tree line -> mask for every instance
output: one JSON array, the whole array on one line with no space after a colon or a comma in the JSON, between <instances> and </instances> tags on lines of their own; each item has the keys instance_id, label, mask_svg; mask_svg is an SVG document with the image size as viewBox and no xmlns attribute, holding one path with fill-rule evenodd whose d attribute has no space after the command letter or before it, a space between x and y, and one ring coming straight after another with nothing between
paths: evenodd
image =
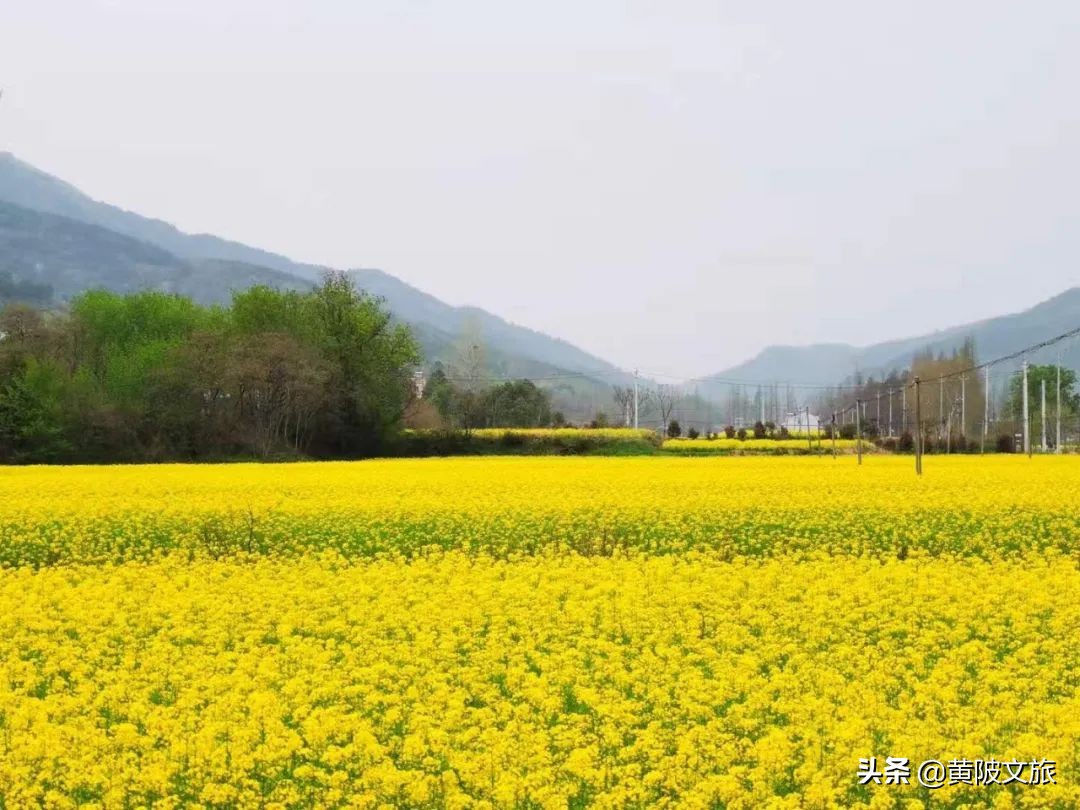
<instances>
[{"instance_id":1,"label":"tree line","mask_svg":"<svg viewBox=\"0 0 1080 810\"><path fill-rule=\"evenodd\" d=\"M550 394L528 379L508 380L493 385L477 374L469 373L459 377L453 376L442 363L436 363L424 387L423 396L438 413L442 425L459 429L468 434L472 429L508 427L525 428L562 426L567 422L561 413L553 410Z\"/></svg>"},{"instance_id":2,"label":"tree line","mask_svg":"<svg viewBox=\"0 0 1080 810\"><path fill-rule=\"evenodd\" d=\"M959 452L981 449L984 431L991 448L1011 453L1017 449L1016 436L1022 433L1023 375L1018 371L998 371L988 391L983 370L973 370L979 365L974 341L969 338L949 353L926 350L915 354L910 367L879 378L856 375L848 385L822 393L816 404L823 416L823 429L830 434L832 413L837 413L836 433L845 437L855 436L854 401L862 402L859 424L863 436L873 439L898 440L898 449L909 450L913 447L913 436L921 431L925 449ZM1076 393L1077 375L1072 369L1052 364L1033 364L1028 367L1029 425L1034 437L1042 417L1042 389L1046 390L1046 420L1053 426L1058 412L1057 393L1060 379L1062 428L1074 437L1080 427L1080 393ZM922 381L917 399L912 382L918 377ZM1048 434L1048 444L1053 445L1053 437Z\"/></svg>"},{"instance_id":3,"label":"tree line","mask_svg":"<svg viewBox=\"0 0 1080 810\"><path fill-rule=\"evenodd\" d=\"M381 302L354 288L346 275L331 273L313 290L303 293L256 286L234 294L228 306L201 306L184 297L156 291L122 295L95 290L76 297L64 312L51 312L25 305L8 305L0 314L0 461L84 461L197 460L238 457L347 457L374 454L396 435L413 393L412 373L421 356L409 328L395 323Z\"/></svg>"}]
</instances>

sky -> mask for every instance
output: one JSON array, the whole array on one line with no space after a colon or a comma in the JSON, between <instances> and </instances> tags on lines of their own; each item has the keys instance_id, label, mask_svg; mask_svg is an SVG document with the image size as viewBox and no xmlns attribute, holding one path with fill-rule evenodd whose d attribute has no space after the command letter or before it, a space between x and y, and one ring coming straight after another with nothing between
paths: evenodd
<instances>
[{"instance_id":1,"label":"sky","mask_svg":"<svg viewBox=\"0 0 1080 810\"><path fill-rule=\"evenodd\" d=\"M572 342L625 368L689 377L726 369L770 344L873 343L1016 311L1080 283L1080 4L1066 0L1038 2L569 2L185 0L7 0L0 5L0 147L104 200L195 232L208 232L330 267L378 267L452 304L471 304Z\"/></svg>"}]
</instances>

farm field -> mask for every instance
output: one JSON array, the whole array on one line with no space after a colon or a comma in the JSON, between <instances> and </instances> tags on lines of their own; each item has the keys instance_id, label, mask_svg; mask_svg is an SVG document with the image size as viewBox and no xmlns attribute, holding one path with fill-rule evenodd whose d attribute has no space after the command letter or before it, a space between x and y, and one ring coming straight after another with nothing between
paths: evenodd
<instances>
[{"instance_id":1,"label":"farm field","mask_svg":"<svg viewBox=\"0 0 1080 810\"><path fill-rule=\"evenodd\" d=\"M663 442L662 448L666 451L694 454L740 454L761 453L784 454L831 454L834 448L837 452L849 453L856 452L858 441L853 439L836 439L834 443L831 439L804 436L800 438L775 439L769 438L759 439L749 438L740 440L736 438L730 439L721 437L709 439L700 438L694 439L684 438L668 439ZM864 452L874 451L875 447L872 442L864 440L862 444Z\"/></svg>"},{"instance_id":2,"label":"farm field","mask_svg":"<svg viewBox=\"0 0 1080 810\"><path fill-rule=\"evenodd\" d=\"M873 456L860 468L852 457L659 458L476 458L267 465L0 468L0 807L835 807L1074 807L1080 805L1080 458L932 457L918 480L907 457ZM985 786L858 785L860 757L927 759L1054 760L1057 784Z\"/></svg>"}]
</instances>

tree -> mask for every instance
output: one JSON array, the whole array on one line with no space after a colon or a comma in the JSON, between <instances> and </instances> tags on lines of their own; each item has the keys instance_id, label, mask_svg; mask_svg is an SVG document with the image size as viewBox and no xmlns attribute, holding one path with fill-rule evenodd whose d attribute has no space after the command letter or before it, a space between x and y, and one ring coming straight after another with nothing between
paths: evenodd
<instances>
[{"instance_id":1,"label":"tree","mask_svg":"<svg viewBox=\"0 0 1080 810\"><path fill-rule=\"evenodd\" d=\"M281 334L270 334L247 339L232 353L226 374L226 384L234 399L237 416L244 429L250 432L251 442L264 458L277 448L287 448L299 453L306 448L310 440L314 419L327 404L326 380L331 376L328 366L312 349L303 346L292 336Z\"/></svg>"},{"instance_id":2,"label":"tree","mask_svg":"<svg viewBox=\"0 0 1080 810\"><path fill-rule=\"evenodd\" d=\"M667 426L667 434L669 438L677 438L681 436L681 426L677 420L672 420Z\"/></svg>"},{"instance_id":3,"label":"tree","mask_svg":"<svg viewBox=\"0 0 1080 810\"><path fill-rule=\"evenodd\" d=\"M632 415L634 400L634 388L631 386L613 386L613 398L619 411L623 416L624 426L629 427L632 423Z\"/></svg>"},{"instance_id":4,"label":"tree","mask_svg":"<svg viewBox=\"0 0 1080 810\"><path fill-rule=\"evenodd\" d=\"M595 429L606 428L610 426L610 420L607 414L601 411L598 411L588 427Z\"/></svg>"},{"instance_id":5,"label":"tree","mask_svg":"<svg viewBox=\"0 0 1080 810\"><path fill-rule=\"evenodd\" d=\"M454 386L450 381L442 364L437 362L426 382L422 397L430 401L444 419L451 420L455 393Z\"/></svg>"},{"instance_id":6,"label":"tree","mask_svg":"<svg viewBox=\"0 0 1080 810\"><path fill-rule=\"evenodd\" d=\"M332 414L327 422L337 451L352 454L370 453L397 430L412 394L412 370L420 359L418 347L407 327L393 323L389 312L375 299L356 289L346 274L329 272L308 299L314 315L317 347L332 367L328 383Z\"/></svg>"},{"instance_id":7,"label":"tree","mask_svg":"<svg viewBox=\"0 0 1080 810\"><path fill-rule=\"evenodd\" d=\"M1058 366L1051 364L1046 365L1028 365L1029 416L1033 419L1037 418L1041 401L1041 387L1045 382L1048 421L1056 415ZM1074 390L1077 383L1077 373L1070 368L1060 367L1062 415L1071 417L1080 414L1080 395ZM1014 414L1022 414L1023 382L1023 375L1015 375L1009 382L1009 406Z\"/></svg>"},{"instance_id":8,"label":"tree","mask_svg":"<svg viewBox=\"0 0 1080 810\"><path fill-rule=\"evenodd\" d=\"M43 364L31 359L22 373L0 386L0 460L21 461L28 459L41 460L53 460L65 453L70 446L66 438L63 409L63 387L61 370L50 364Z\"/></svg>"},{"instance_id":9,"label":"tree","mask_svg":"<svg viewBox=\"0 0 1080 810\"><path fill-rule=\"evenodd\" d=\"M453 413L458 424L468 436L472 429L482 424L484 407L483 394L485 386L484 374L486 366L486 353L481 337L479 322L470 317L464 324L456 346L452 368L456 381L457 393L453 400Z\"/></svg>"},{"instance_id":10,"label":"tree","mask_svg":"<svg viewBox=\"0 0 1080 810\"><path fill-rule=\"evenodd\" d=\"M529 380L523 379L503 383L488 390L484 396L485 421L489 427L545 427L551 422L551 407L550 396Z\"/></svg>"},{"instance_id":11,"label":"tree","mask_svg":"<svg viewBox=\"0 0 1080 810\"><path fill-rule=\"evenodd\" d=\"M17 459L130 460L305 452L317 455L353 456L371 453L398 430L407 404L415 397L412 374L420 355L408 328L394 323L379 301L354 288L346 275L330 274L320 287L304 294L261 287L236 294L230 307L203 307L183 297L153 291L122 295L94 290L73 300L69 312L48 315L23 307L8 307L0 314L0 456Z\"/></svg>"},{"instance_id":12,"label":"tree","mask_svg":"<svg viewBox=\"0 0 1080 810\"><path fill-rule=\"evenodd\" d=\"M669 424L671 414L678 403L681 399L681 394L675 386L666 384L660 384L654 390L653 394L660 414L661 424L665 426Z\"/></svg>"}]
</instances>

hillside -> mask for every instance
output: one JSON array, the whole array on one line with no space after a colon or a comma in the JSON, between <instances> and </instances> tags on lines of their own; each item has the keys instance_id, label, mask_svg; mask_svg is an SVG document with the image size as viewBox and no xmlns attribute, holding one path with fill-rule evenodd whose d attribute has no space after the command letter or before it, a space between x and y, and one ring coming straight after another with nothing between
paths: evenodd
<instances>
[{"instance_id":1,"label":"hillside","mask_svg":"<svg viewBox=\"0 0 1080 810\"><path fill-rule=\"evenodd\" d=\"M0 152L0 200L41 212L54 214L101 227L160 248L177 257L190 260L217 259L264 267L310 280L316 280L325 268L293 261L283 256L206 234L188 234L163 221L142 216L91 198L73 186L24 162L7 152Z\"/></svg>"},{"instance_id":2,"label":"hillside","mask_svg":"<svg viewBox=\"0 0 1080 810\"><path fill-rule=\"evenodd\" d=\"M268 268L216 259L184 260L156 246L98 226L0 201L0 271L24 285L48 286L52 292L51 303L58 304L88 289L103 288L123 293L149 289L180 293L203 303L215 303L227 300L231 290L261 284L294 289L310 286L309 282Z\"/></svg>"},{"instance_id":3,"label":"hillside","mask_svg":"<svg viewBox=\"0 0 1080 810\"><path fill-rule=\"evenodd\" d=\"M87 289L100 287L120 292L153 289L182 293L206 304L227 300L231 290L262 284L283 288L305 288L326 269L213 236L187 234L167 223L136 214L93 199L71 185L4 153L0 157L0 296L41 299L50 288L56 305ZM611 410L611 385L631 378L616 367L563 341L508 322L477 307L453 307L377 269L351 270L358 287L382 298L397 319L412 326L428 362L452 362L465 333L478 336L485 348L488 373L495 377L542 377L542 385L553 393L556 406L574 419L590 418L598 409Z\"/></svg>"},{"instance_id":4,"label":"hillside","mask_svg":"<svg viewBox=\"0 0 1080 810\"><path fill-rule=\"evenodd\" d=\"M767 381L834 384L849 378L856 372L877 376L908 367L914 353L928 349L938 352L950 352L970 336L974 338L978 357L982 360L994 359L1080 326L1080 287L1073 288L1022 312L996 317L910 338L879 343L864 347L841 344L820 344L800 347L788 346L768 347L750 360L706 378L701 388L717 396L727 389L723 381ZM1070 355L1066 360L1074 366L1080 363L1080 357Z\"/></svg>"},{"instance_id":5,"label":"hillside","mask_svg":"<svg viewBox=\"0 0 1080 810\"><path fill-rule=\"evenodd\" d=\"M518 358L553 369L597 375L614 382L620 379L629 380L630 376L613 365L562 340L512 323L476 307L454 307L382 271L374 269L358 269L349 271L357 286L385 299L390 309L403 321L424 325L427 338L435 344L455 341L467 332L476 330L489 353L494 352L505 359ZM508 367L502 373L512 373Z\"/></svg>"}]
</instances>

